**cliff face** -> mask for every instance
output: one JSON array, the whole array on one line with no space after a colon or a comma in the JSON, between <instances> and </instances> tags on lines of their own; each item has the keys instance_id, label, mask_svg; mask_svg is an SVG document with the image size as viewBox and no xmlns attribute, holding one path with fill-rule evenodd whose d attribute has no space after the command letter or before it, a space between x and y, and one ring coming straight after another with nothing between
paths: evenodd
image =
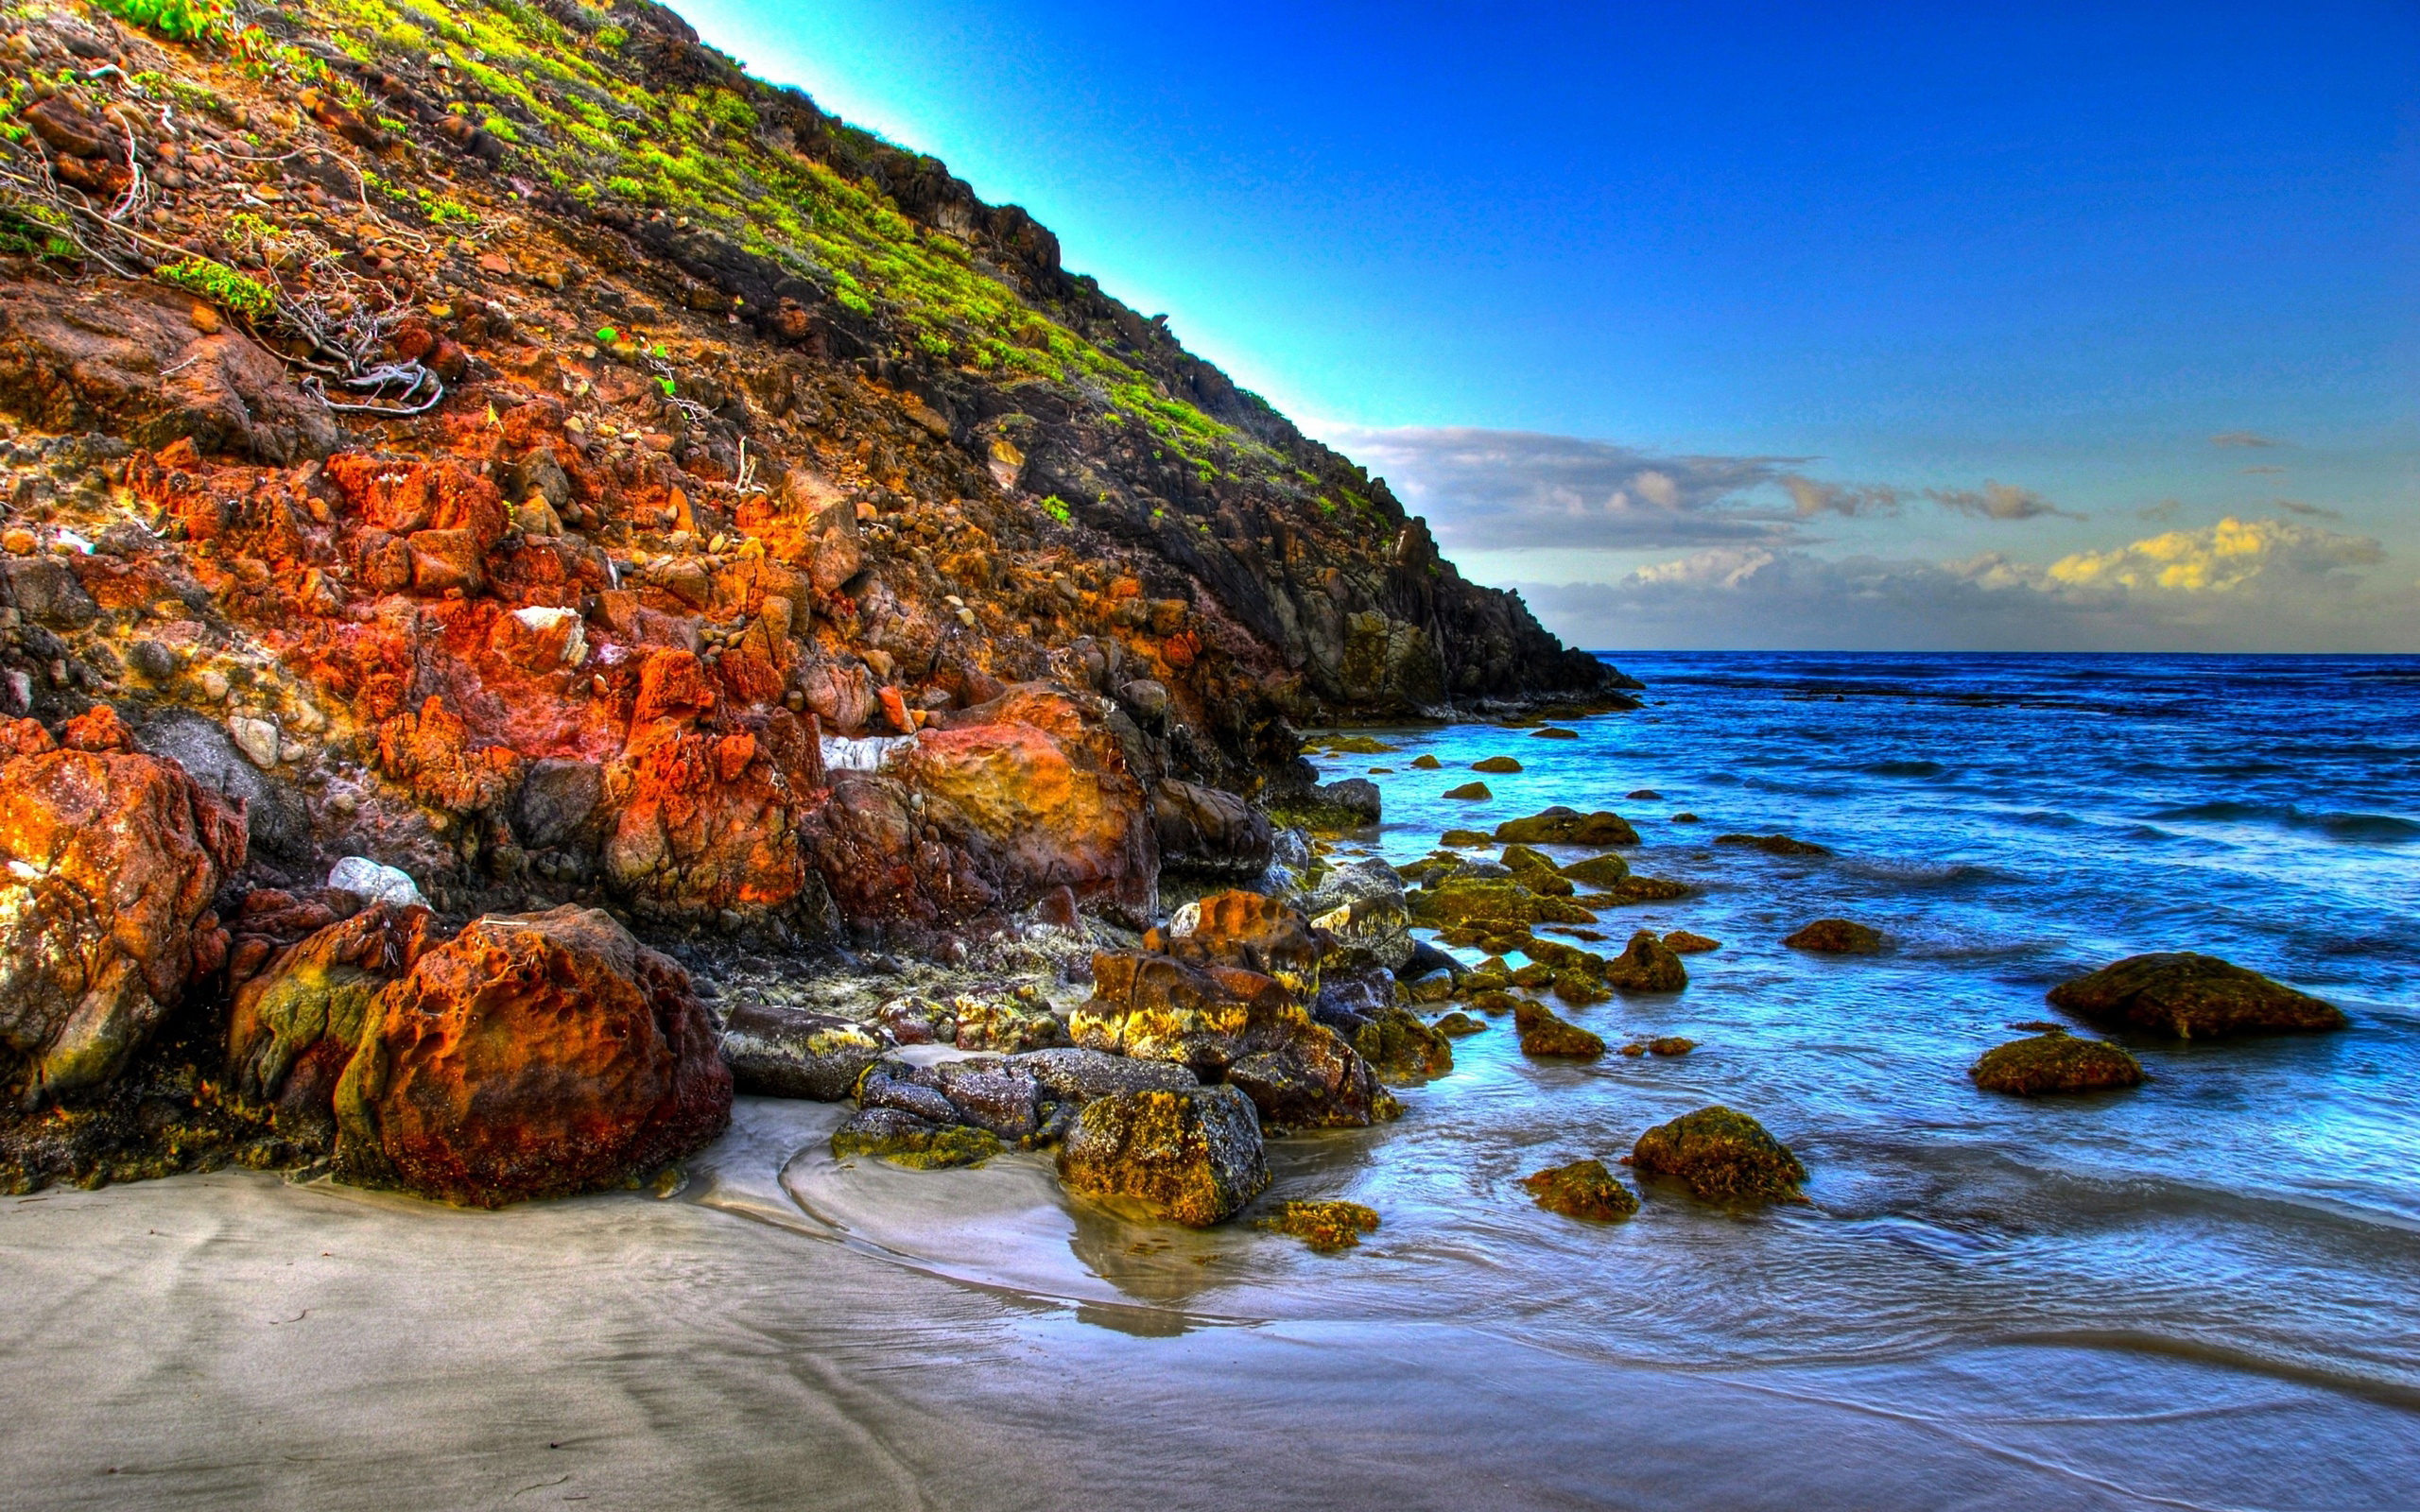
<instances>
[{"instance_id":1,"label":"cliff face","mask_svg":"<svg viewBox=\"0 0 2420 1512\"><path fill-rule=\"evenodd\" d=\"M215 0L0 2L0 414L9 418L0 712L59 726L106 701L134 746L246 802L255 881L308 883L347 853L399 865L462 908L597 899L647 917L735 928L933 923L1046 900L1148 914L1169 814L1209 867L1247 868L1267 826L1216 795L1289 780L1296 722L1618 698L1596 661L1560 646L1513 597L1464 582L1386 489L1061 262L1055 238L1017 208L986 206L948 172L747 77L666 9L631 0L302 0L236 15ZM924 735L912 758L832 739Z\"/></svg>"}]
</instances>

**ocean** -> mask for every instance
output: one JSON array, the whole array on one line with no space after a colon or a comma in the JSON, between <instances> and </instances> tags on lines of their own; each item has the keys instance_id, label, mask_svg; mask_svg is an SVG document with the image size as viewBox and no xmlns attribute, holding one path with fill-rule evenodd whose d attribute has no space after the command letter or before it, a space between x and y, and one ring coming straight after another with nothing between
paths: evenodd
<instances>
[{"instance_id":1,"label":"ocean","mask_svg":"<svg viewBox=\"0 0 2420 1512\"><path fill-rule=\"evenodd\" d=\"M1685 992L1565 1011L1610 1040L1685 1035L1693 1054L1561 1065L1524 1058L1505 1020L1456 1043L1452 1074L1404 1092L1399 1123L1274 1142L1275 1197L1345 1197L1382 1215L1361 1248L1327 1256L1242 1224L1203 1233L1130 1225L1068 1202L1041 1156L934 1174L830 1159L837 1107L751 1099L675 1201L612 1195L475 1215L237 1172L26 1199L0 1215L9 1301L0 1413L26 1443L66 1444L16 1489L35 1505L112 1505L101 1466L146 1465L149 1505L638 1504L872 1506L2411 1507L2420 1498L2420 660L1625 653L1647 704L1553 740L1491 725L1366 730L1396 750L1320 758L1324 777L1373 775L1386 796L1383 827L1340 848L1410 861L1451 827L1485 828L1553 803L1620 812L1641 832L1634 870L1692 885L1684 900L1604 912L1609 951L1638 926L1712 936ZM2189 1045L2125 1037L2151 1078L2130 1091L2027 1101L1977 1091L1965 1069L2049 1010L2049 986L2129 954L2183 948L2224 955L2336 1002L2346 1032ZM1651 1181L1629 1222L1583 1225L1536 1209L1518 1178L1582 1156L1614 1161L1647 1126L1716 1101L1754 1114L1808 1166L1806 1205L1727 1209ZM1813 958L1779 940L1824 915L1881 928L1880 956ZM1792 857L1711 843L1724 833L1789 833L1829 853ZM1483 803L1442 797L1500 754L1521 762Z\"/></svg>"}]
</instances>

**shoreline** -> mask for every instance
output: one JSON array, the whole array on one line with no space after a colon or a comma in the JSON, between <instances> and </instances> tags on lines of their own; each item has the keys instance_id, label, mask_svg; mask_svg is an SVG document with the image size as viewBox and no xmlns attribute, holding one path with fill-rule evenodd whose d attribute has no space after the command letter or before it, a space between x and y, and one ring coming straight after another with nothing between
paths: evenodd
<instances>
[{"instance_id":1,"label":"shoreline","mask_svg":"<svg viewBox=\"0 0 2420 1512\"><path fill-rule=\"evenodd\" d=\"M1200 1324L1148 1305L1052 1301L911 1269L743 1209L766 1195L715 1167L696 1199L609 1194L481 1213L232 1172L13 1200L1 1211L11 1364L0 1406L21 1446L8 1505L217 1507L587 1504L755 1506L1676 1506L2388 1504L2420 1471L2410 1413L2277 1379L2145 1354L2040 1346L1964 1347L1918 1360L1707 1369L1607 1363L1457 1322L1297 1320ZM702 1163L754 1162L785 1143L786 1123L753 1108ZM2329 1463L2285 1465L2274 1444L2326 1442Z\"/></svg>"}]
</instances>

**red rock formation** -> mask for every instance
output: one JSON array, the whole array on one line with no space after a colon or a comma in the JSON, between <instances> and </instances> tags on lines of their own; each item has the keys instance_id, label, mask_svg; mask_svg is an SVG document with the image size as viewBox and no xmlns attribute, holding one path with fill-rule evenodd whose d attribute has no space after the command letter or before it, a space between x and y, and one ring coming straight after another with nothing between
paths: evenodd
<instances>
[{"instance_id":1,"label":"red rock formation","mask_svg":"<svg viewBox=\"0 0 2420 1512\"><path fill-rule=\"evenodd\" d=\"M228 939L211 905L219 885L245 864L246 841L243 811L195 783L177 764L138 755L79 749L20 755L0 767L0 1043L30 1063L29 1095L74 1093L106 1080L150 1034L196 977L223 966ZM115 720L86 719L70 732L88 739ZM21 750L37 745L21 726L12 743Z\"/></svg>"},{"instance_id":2,"label":"red rock formation","mask_svg":"<svg viewBox=\"0 0 2420 1512\"><path fill-rule=\"evenodd\" d=\"M330 923L285 950L234 991L230 1016L228 1067L243 1095L281 1100L290 1107L327 1112L338 1079L350 1062L383 988L414 965L432 944L433 915L425 908L375 904L345 919Z\"/></svg>"},{"instance_id":3,"label":"red rock formation","mask_svg":"<svg viewBox=\"0 0 2420 1512\"><path fill-rule=\"evenodd\" d=\"M606 914L567 905L544 914L485 917L420 960L382 993L337 1094L339 1173L448 1201L482 1207L600 1188L648 1175L712 1141L728 1123L733 1087L709 1021L677 964L640 946Z\"/></svg>"}]
</instances>

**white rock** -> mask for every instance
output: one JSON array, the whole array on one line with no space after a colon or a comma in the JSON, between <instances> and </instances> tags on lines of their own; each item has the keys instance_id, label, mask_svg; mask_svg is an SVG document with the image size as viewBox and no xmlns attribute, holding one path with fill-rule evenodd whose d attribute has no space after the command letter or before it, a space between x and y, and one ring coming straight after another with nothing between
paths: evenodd
<instances>
[{"instance_id":1,"label":"white rock","mask_svg":"<svg viewBox=\"0 0 2420 1512\"><path fill-rule=\"evenodd\" d=\"M560 633L563 635L562 662L567 666L578 667L587 660L588 652L583 625L578 611L566 608L533 606L513 611L513 617L534 632L544 634Z\"/></svg>"},{"instance_id":2,"label":"white rock","mask_svg":"<svg viewBox=\"0 0 2420 1512\"><path fill-rule=\"evenodd\" d=\"M388 902L398 906L427 905L415 882L406 872L362 856L347 856L336 864L326 881L330 887L351 892L371 902Z\"/></svg>"},{"instance_id":3,"label":"white rock","mask_svg":"<svg viewBox=\"0 0 2420 1512\"><path fill-rule=\"evenodd\" d=\"M263 769L271 769L277 765L280 749L280 731L276 724L268 719L234 714L226 721L229 734L238 748L252 765Z\"/></svg>"}]
</instances>

